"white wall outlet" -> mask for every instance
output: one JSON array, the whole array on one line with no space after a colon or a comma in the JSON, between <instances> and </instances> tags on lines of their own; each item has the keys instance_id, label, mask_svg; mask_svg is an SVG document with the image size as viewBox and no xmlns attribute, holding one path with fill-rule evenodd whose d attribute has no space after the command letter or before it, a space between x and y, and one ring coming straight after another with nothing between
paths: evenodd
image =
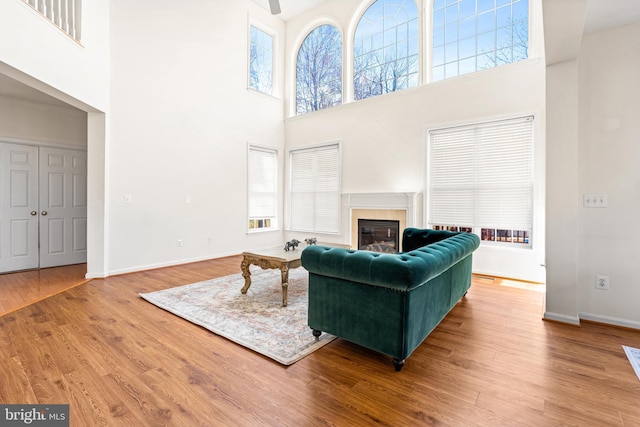
<instances>
[{"instance_id":1,"label":"white wall outlet","mask_svg":"<svg viewBox=\"0 0 640 427\"><path fill-rule=\"evenodd\" d=\"M606 208L608 205L607 194L583 194L583 206L586 208Z\"/></svg>"},{"instance_id":2,"label":"white wall outlet","mask_svg":"<svg viewBox=\"0 0 640 427\"><path fill-rule=\"evenodd\" d=\"M596 283L595 285L596 289L605 290L609 290L609 276L601 275L596 275Z\"/></svg>"},{"instance_id":3,"label":"white wall outlet","mask_svg":"<svg viewBox=\"0 0 640 427\"><path fill-rule=\"evenodd\" d=\"M177 242L177 247L183 247L183 241L182 239L178 239Z\"/></svg>"},{"instance_id":4,"label":"white wall outlet","mask_svg":"<svg viewBox=\"0 0 640 427\"><path fill-rule=\"evenodd\" d=\"M124 197L124 203L127 204L131 204L132 202L132 195L128 194L125 194Z\"/></svg>"}]
</instances>

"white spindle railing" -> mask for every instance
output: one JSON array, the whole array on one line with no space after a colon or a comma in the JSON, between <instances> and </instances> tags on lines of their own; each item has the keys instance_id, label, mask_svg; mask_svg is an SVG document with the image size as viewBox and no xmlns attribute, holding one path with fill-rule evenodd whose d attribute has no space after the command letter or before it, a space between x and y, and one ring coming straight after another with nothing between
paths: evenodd
<instances>
[{"instance_id":1,"label":"white spindle railing","mask_svg":"<svg viewBox=\"0 0 640 427\"><path fill-rule=\"evenodd\" d=\"M23 2L29 5L47 19L77 41L81 40L81 8L82 0L23 0Z\"/></svg>"}]
</instances>

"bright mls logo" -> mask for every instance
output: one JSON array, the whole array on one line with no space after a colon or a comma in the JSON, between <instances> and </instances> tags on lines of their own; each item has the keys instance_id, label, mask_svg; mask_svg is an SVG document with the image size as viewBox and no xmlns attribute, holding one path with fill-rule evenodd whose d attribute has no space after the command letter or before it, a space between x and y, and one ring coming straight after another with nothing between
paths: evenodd
<instances>
[{"instance_id":1,"label":"bright mls logo","mask_svg":"<svg viewBox=\"0 0 640 427\"><path fill-rule=\"evenodd\" d=\"M0 405L0 426L7 426L29 425L47 427L69 427L69 405L59 405Z\"/></svg>"}]
</instances>

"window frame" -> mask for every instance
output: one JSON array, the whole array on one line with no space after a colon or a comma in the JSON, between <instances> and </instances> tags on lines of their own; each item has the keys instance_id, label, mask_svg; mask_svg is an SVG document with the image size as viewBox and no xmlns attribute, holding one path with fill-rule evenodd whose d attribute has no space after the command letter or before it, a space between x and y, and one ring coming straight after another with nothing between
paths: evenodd
<instances>
[{"instance_id":1,"label":"window frame","mask_svg":"<svg viewBox=\"0 0 640 427\"><path fill-rule=\"evenodd\" d=\"M278 90L277 77L279 72L278 65L278 33L265 25L253 19L250 19L248 24L247 35L247 89L253 92L269 96L275 96ZM251 71L252 51L252 35L251 37L252 27L266 35L271 37L271 76L270 89L267 91L253 87L251 79L252 75Z\"/></svg>"},{"instance_id":2,"label":"window frame","mask_svg":"<svg viewBox=\"0 0 640 427\"><path fill-rule=\"evenodd\" d=\"M288 194L289 202L288 211L287 230L291 231L330 235L339 235L342 231L342 144L340 140L314 145L290 149L287 156L289 165L288 182ZM316 226L310 227L298 226L295 211L297 202L294 193L293 183L296 170L294 163L294 155L301 153L310 153L333 149L335 147L336 164L334 166L337 183L335 191L327 192L333 194L335 206L335 211L333 216L330 220L335 221L333 229L323 229ZM318 209L312 209L311 211L314 215L312 222L316 225L324 219L318 215ZM314 184L318 182L318 175L309 178ZM313 191L314 196L321 192ZM314 202L318 201L314 197Z\"/></svg>"},{"instance_id":3,"label":"window frame","mask_svg":"<svg viewBox=\"0 0 640 427\"><path fill-rule=\"evenodd\" d=\"M279 150L275 148L249 143L247 145L247 220L246 225L248 234L258 233L272 231L276 231L280 229L279 224L280 185L279 172ZM252 152L268 153L273 155L273 174L272 178L273 193L271 200L273 212L271 216L267 214L263 215L252 215L252 195L256 192L253 187L253 173L255 169L252 160ZM271 219L270 226L258 227L251 228L251 221L261 221L259 220Z\"/></svg>"}]
</instances>

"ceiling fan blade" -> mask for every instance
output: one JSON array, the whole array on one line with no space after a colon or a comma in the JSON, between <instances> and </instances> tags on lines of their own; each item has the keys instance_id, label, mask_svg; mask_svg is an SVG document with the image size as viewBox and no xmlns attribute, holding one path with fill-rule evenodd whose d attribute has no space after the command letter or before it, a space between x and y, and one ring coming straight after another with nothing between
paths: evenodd
<instances>
[{"instance_id":1,"label":"ceiling fan blade","mask_svg":"<svg viewBox=\"0 0 640 427\"><path fill-rule=\"evenodd\" d=\"M281 13L281 9L280 7L279 0L269 0L269 1L271 12L274 15Z\"/></svg>"}]
</instances>

